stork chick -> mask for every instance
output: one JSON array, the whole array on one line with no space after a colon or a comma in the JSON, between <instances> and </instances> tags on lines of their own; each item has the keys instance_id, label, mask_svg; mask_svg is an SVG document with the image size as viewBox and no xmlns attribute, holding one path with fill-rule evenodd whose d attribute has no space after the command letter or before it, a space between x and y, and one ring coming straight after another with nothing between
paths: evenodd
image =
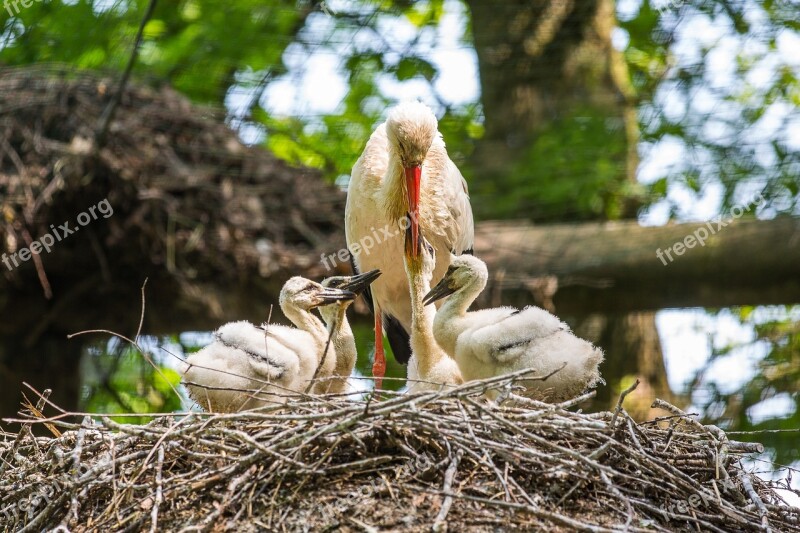
<instances>
[{"instance_id":1,"label":"stork chick","mask_svg":"<svg viewBox=\"0 0 800 533\"><path fill-rule=\"evenodd\" d=\"M465 380L483 379L526 369L534 369L537 376L545 376L564 366L545 381L526 380L527 395L556 402L569 399L602 382L598 368L603 359L603 352L586 341L574 335L566 324L545 310L532 305L521 310L510 307L504 307L468 312L468 308L485 288L489 274L484 262L472 256L451 257L451 263L444 277L425 297L426 305L449 295L435 316L433 331L438 344L457 361Z\"/></svg>"},{"instance_id":2,"label":"stork chick","mask_svg":"<svg viewBox=\"0 0 800 533\"><path fill-rule=\"evenodd\" d=\"M436 312L433 307L426 307L422 300L429 290L436 262L434 248L421 236L415 243L410 228L406 233L405 267L408 279L412 311L410 345L412 353L408 366L409 392L437 391L447 386L454 386L464 383L457 364L436 342L432 329Z\"/></svg>"},{"instance_id":3,"label":"stork chick","mask_svg":"<svg viewBox=\"0 0 800 533\"><path fill-rule=\"evenodd\" d=\"M357 360L357 351L354 336L346 316L346 312L353 300L342 300L330 305L320 306L318 310L327 326L331 336L336 359L332 379L322 380L314 387L314 392L321 393L344 393L348 391L348 378L351 376ZM382 274L378 269L366 273L354 276L336 276L327 278L321 283L324 287L348 291L359 294L368 288L370 284Z\"/></svg>"},{"instance_id":4,"label":"stork chick","mask_svg":"<svg viewBox=\"0 0 800 533\"><path fill-rule=\"evenodd\" d=\"M343 301L352 301L356 295L349 291L324 287L318 283L301 277L292 277L282 288L279 301L281 309L295 327L270 324L259 327L245 321L227 323L215 331L215 341L187 358L183 378L191 397L201 406L213 412L235 412L267 405L285 403L291 394L304 392L321 363L320 375L332 375L336 364L335 348L328 345L329 334L324 324L310 312L314 308Z\"/></svg>"}]
</instances>

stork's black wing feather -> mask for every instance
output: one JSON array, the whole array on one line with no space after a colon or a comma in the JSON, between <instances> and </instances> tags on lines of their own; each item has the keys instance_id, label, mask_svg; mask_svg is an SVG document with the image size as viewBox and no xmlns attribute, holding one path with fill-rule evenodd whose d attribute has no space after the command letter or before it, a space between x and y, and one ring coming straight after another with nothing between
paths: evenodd
<instances>
[{"instance_id":1,"label":"stork's black wing feather","mask_svg":"<svg viewBox=\"0 0 800 533\"><path fill-rule=\"evenodd\" d=\"M382 314L384 329L395 358L400 364L407 365L411 356L410 337L400 322L393 315Z\"/></svg>"},{"instance_id":2,"label":"stork's black wing feather","mask_svg":"<svg viewBox=\"0 0 800 533\"><path fill-rule=\"evenodd\" d=\"M362 293L363 296L371 312L374 316L374 305L371 291L371 287L367 287ZM361 274L355 263L352 253L349 253L350 262L354 275Z\"/></svg>"}]
</instances>

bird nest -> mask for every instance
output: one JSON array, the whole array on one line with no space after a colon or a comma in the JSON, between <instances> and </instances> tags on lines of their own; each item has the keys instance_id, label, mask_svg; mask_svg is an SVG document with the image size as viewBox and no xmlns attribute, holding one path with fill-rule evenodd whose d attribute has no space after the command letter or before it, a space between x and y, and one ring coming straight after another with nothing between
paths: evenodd
<instances>
[{"instance_id":1,"label":"bird nest","mask_svg":"<svg viewBox=\"0 0 800 533\"><path fill-rule=\"evenodd\" d=\"M340 248L344 242L342 214L345 198L339 189L323 181L317 171L290 167L262 149L243 145L225 121L224 110L196 106L168 87L155 88L131 82L120 91L117 79L51 64L19 68L0 68L0 252L13 254L65 222L77 229L77 215L105 200L114 216L98 217L76 237L66 239L11 272L3 267L0 288L9 285L20 291L32 286L30 293L58 294L82 284L93 273L107 282L112 276L150 277L154 284L162 277L164 286L213 314L230 305L219 285L254 287L272 275L279 281L296 272L315 277L324 273L319 254ZM93 284L81 296L91 297L97 286ZM273 295L280 283L261 289ZM103 299L95 307L107 309Z\"/></svg>"},{"instance_id":2,"label":"bird nest","mask_svg":"<svg viewBox=\"0 0 800 533\"><path fill-rule=\"evenodd\" d=\"M64 530L317 530L495 530L615 530L800 531L800 509L787 506L773 488L779 486L749 474L741 464L743 455L760 451L760 445L733 441L715 426L704 426L664 401L656 404L670 413L660 419L637 424L620 404L615 412L588 414L569 410L591 395L554 405L521 398L514 393L519 374L466 384L448 392L371 396L353 401L340 396L296 397L286 406L234 414L178 413L161 416L143 426L124 424L102 415L85 416L61 411L41 397L37 406L29 405L18 434L6 434L0 448L0 529L34 531L60 527ZM31 427L45 424L55 437L35 437ZM483 396L488 388L500 389L497 402L487 402ZM57 411L47 418L42 411Z\"/></svg>"}]
</instances>

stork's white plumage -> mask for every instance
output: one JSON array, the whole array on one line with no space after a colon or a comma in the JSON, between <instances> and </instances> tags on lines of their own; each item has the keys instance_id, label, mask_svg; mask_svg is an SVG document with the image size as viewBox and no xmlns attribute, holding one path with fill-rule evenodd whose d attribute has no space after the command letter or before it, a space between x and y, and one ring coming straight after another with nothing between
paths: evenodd
<instances>
[{"instance_id":1,"label":"stork's white plumage","mask_svg":"<svg viewBox=\"0 0 800 533\"><path fill-rule=\"evenodd\" d=\"M445 276L425 297L426 304L449 296L436 314L433 327L435 337L440 346L456 360L465 380L483 379L526 369L534 369L537 376L545 376L567 364L545 381L525 381L528 393L540 399L559 401L571 398L601 382L598 365L603 361L602 351L572 333L567 325L545 310L532 306L519 310L512 307L503 307L467 313L469 307L486 286L488 275L485 263L472 256L451 257L451 263Z\"/></svg>"},{"instance_id":2,"label":"stork's white plumage","mask_svg":"<svg viewBox=\"0 0 800 533\"><path fill-rule=\"evenodd\" d=\"M292 327L273 324L257 327L246 321L227 323L216 331L214 342L187 358L183 378L191 397L201 406L213 412L235 412L271 404L285 403L288 395L305 391L321 363L319 375L333 375L336 363L335 347L327 345L329 335L325 325L310 312L313 308L355 298L355 294L344 290L329 288L301 277L295 277L287 281L280 294L280 306L285 315L296 327Z\"/></svg>"},{"instance_id":3,"label":"stork's white plumage","mask_svg":"<svg viewBox=\"0 0 800 533\"><path fill-rule=\"evenodd\" d=\"M463 383L462 375L456 362L439 346L434 337L433 328L436 310L433 306L426 306L423 302L424 296L428 293L436 262L434 249L420 236L418 254L410 253L413 246L409 229L406 242L407 252L404 257L404 262L410 289L410 299L412 310L410 341L412 353L408 366L409 392L416 392L441 389L447 386L455 386Z\"/></svg>"},{"instance_id":4,"label":"stork's white plumage","mask_svg":"<svg viewBox=\"0 0 800 533\"><path fill-rule=\"evenodd\" d=\"M410 355L407 336L411 326L411 307L409 288L403 265L404 236L403 225L407 214L411 214L412 238L417 245L420 232L424 234L437 253L434 275L437 280L447 268L451 251L459 254L471 249L474 235L473 219L466 183L458 169L449 158L433 112L422 103L401 103L391 111L386 121L373 132L361 156L354 166L349 184L345 221L347 241L357 272L379 269L384 273L371 287L371 302L376 320L376 352L373 372L379 381L385 370L382 339L382 330L385 323L389 340L398 362L405 363Z\"/></svg>"}]
</instances>

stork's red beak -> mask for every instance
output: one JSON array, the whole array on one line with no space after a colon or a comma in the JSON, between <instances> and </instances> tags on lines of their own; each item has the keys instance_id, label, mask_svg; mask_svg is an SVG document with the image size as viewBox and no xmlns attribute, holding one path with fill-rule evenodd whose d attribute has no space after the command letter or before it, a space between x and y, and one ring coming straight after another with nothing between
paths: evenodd
<instances>
[{"instance_id":1,"label":"stork's red beak","mask_svg":"<svg viewBox=\"0 0 800 533\"><path fill-rule=\"evenodd\" d=\"M406 182L406 187L409 212L411 219L410 223L412 242L412 255L416 258L419 252L419 205L421 172L421 166L404 167Z\"/></svg>"}]
</instances>

